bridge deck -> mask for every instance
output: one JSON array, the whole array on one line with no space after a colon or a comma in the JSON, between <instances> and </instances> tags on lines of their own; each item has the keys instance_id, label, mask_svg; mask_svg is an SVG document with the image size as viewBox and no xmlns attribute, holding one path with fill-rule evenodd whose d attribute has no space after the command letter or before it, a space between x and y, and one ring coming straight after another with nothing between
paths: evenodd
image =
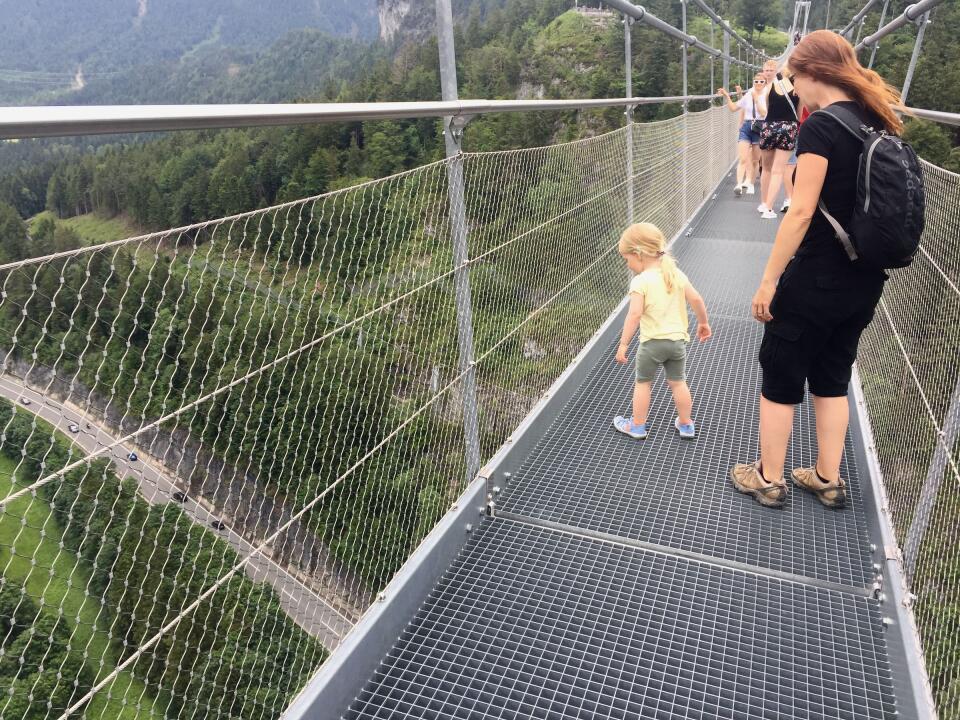
<instances>
[{"instance_id":1,"label":"bridge deck","mask_svg":"<svg viewBox=\"0 0 960 720\"><path fill-rule=\"evenodd\" d=\"M873 561L859 474L850 439L843 472L849 481L853 504L840 512L827 509L807 494L792 491L785 510L766 509L732 489L726 474L733 461L753 459L757 451L756 408L760 378L756 355L763 329L749 317L749 300L756 286L778 223L761 220L753 208L757 196L714 200L673 248L680 264L706 298L716 336L706 344L691 343L688 366L700 436L693 442L679 441L672 428L673 408L662 382L654 394L651 438L635 442L612 429L611 417L629 410L632 368L614 364L612 345L539 437L500 499L498 517L484 520L344 717L349 718L883 718L895 715L894 690L880 610L869 592ZM797 415L787 467L811 464L814 443L812 409L806 404Z\"/></svg>"}]
</instances>

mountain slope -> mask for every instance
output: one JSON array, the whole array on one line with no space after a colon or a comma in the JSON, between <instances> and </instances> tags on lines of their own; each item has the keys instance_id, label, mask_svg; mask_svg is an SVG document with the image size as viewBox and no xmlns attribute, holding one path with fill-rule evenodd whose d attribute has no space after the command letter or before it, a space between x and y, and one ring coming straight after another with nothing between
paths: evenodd
<instances>
[{"instance_id":1,"label":"mountain slope","mask_svg":"<svg viewBox=\"0 0 960 720\"><path fill-rule=\"evenodd\" d=\"M110 77L132 68L160 62L172 62L217 48L234 48L251 52L268 46L288 32L307 28L356 39L373 39L378 30L375 0L287 0L277 4L248 0L87 0L81 3L67 0L0 0L0 101L23 100L41 91L62 90Z\"/></svg>"}]
</instances>

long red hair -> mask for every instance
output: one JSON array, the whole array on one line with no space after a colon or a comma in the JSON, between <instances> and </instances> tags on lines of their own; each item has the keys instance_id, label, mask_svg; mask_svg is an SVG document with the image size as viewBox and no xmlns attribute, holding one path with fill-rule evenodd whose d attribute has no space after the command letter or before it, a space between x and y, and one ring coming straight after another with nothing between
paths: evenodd
<instances>
[{"instance_id":1,"label":"long red hair","mask_svg":"<svg viewBox=\"0 0 960 720\"><path fill-rule=\"evenodd\" d=\"M842 90L863 107L880 118L887 132L898 135L902 132L903 124L890 105L903 108L899 91L885 82L878 73L861 65L850 42L839 34L826 30L817 30L805 36L792 52L788 62L791 70Z\"/></svg>"}]
</instances>

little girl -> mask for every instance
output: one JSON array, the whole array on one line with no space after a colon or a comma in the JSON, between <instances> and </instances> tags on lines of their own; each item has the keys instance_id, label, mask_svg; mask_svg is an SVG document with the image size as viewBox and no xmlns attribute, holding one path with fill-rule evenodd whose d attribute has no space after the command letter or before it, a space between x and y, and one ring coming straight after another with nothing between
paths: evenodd
<instances>
[{"instance_id":1,"label":"little girl","mask_svg":"<svg viewBox=\"0 0 960 720\"><path fill-rule=\"evenodd\" d=\"M634 389L632 418L617 416L614 420L614 428L638 440L648 437L647 420L651 396L651 385L659 367L663 366L678 414L674 425L681 438L692 439L696 434L692 414L692 397L685 379L686 344L689 340L687 306L689 302L697 318L697 337L702 343L712 336L704 300L666 251L666 241L660 230L651 223L638 223L628 227L619 240L619 251L631 271L635 273L630 284L630 304L616 356L617 363L626 364L628 346L639 327L640 337L636 361L636 383Z\"/></svg>"}]
</instances>

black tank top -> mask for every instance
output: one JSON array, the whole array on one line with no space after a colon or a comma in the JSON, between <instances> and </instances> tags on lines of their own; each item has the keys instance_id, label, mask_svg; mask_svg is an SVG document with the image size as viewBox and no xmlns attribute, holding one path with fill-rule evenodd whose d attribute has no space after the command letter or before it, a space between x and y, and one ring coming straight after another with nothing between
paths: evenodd
<instances>
[{"instance_id":1,"label":"black tank top","mask_svg":"<svg viewBox=\"0 0 960 720\"><path fill-rule=\"evenodd\" d=\"M799 108L799 98L795 92L789 93L790 102L772 86L767 97L767 114L765 119L768 121L796 121L797 118L789 103L792 102L794 108ZM777 85L782 79L781 75L778 73L773 85Z\"/></svg>"}]
</instances>

